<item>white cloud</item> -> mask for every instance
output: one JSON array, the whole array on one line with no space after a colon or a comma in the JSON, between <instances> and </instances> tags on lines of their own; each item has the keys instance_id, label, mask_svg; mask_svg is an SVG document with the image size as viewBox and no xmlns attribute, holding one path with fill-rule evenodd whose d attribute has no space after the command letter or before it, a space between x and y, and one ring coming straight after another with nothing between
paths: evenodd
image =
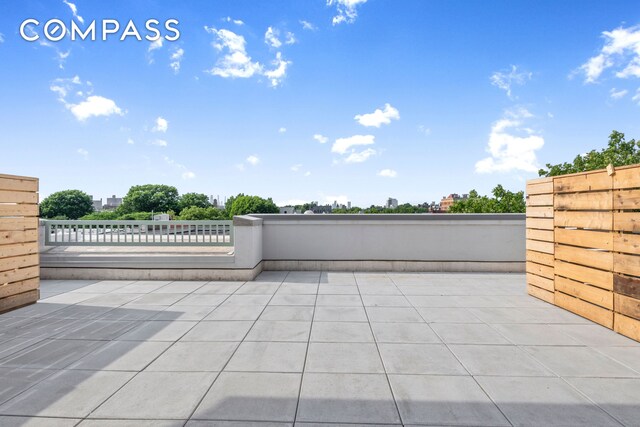
<instances>
[{"instance_id":1,"label":"white cloud","mask_svg":"<svg viewBox=\"0 0 640 427\"><path fill-rule=\"evenodd\" d=\"M56 55L55 57L58 63L59 69L64 69L65 62L71 52L71 48L65 52L60 50L57 45L49 42L44 37L40 37L36 43L41 46L55 50ZM38 35L33 26L28 24L25 28L26 34L31 37Z\"/></svg>"},{"instance_id":2,"label":"white cloud","mask_svg":"<svg viewBox=\"0 0 640 427\"><path fill-rule=\"evenodd\" d=\"M288 130L284 127L280 127L278 131L280 133L286 133L287 131Z\"/></svg>"},{"instance_id":3,"label":"white cloud","mask_svg":"<svg viewBox=\"0 0 640 427\"><path fill-rule=\"evenodd\" d=\"M182 173L182 179L187 180L193 179L196 177L195 173L194 173L190 171L186 171Z\"/></svg>"},{"instance_id":4,"label":"white cloud","mask_svg":"<svg viewBox=\"0 0 640 427\"><path fill-rule=\"evenodd\" d=\"M383 124L390 124L391 120L397 120L400 118L399 111L388 103L386 103L383 109L377 109L372 113L367 114L357 115L353 118L360 124L366 127L374 127L379 128Z\"/></svg>"},{"instance_id":5,"label":"white cloud","mask_svg":"<svg viewBox=\"0 0 640 427\"><path fill-rule=\"evenodd\" d=\"M383 169L377 173L378 176L385 177L394 178L397 176L397 172L395 170L391 169Z\"/></svg>"},{"instance_id":6,"label":"white cloud","mask_svg":"<svg viewBox=\"0 0 640 427\"><path fill-rule=\"evenodd\" d=\"M431 129L423 125L419 125L417 128L418 132L426 136L429 136L431 133Z\"/></svg>"},{"instance_id":7,"label":"white cloud","mask_svg":"<svg viewBox=\"0 0 640 427\"><path fill-rule=\"evenodd\" d=\"M304 20L300 20L299 22L304 30L308 30L313 31L317 30L317 27L313 24L310 22Z\"/></svg>"},{"instance_id":8,"label":"white cloud","mask_svg":"<svg viewBox=\"0 0 640 427\"><path fill-rule=\"evenodd\" d=\"M244 171L245 169L245 168L244 164L240 163L235 165L236 169L238 169L240 171Z\"/></svg>"},{"instance_id":9,"label":"white cloud","mask_svg":"<svg viewBox=\"0 0 640 427\"><path fill-rule=\"evenodd\" d=\"M544 137L535 134L531 129L522 126L524 120L534 116L524 108L520 108L513 111L507 111L503 117L492 125L488 143L487 151L491 156L477 162L474 169L479 173L485 173L518 171L533 172L538 170L535 152L544 146Z\"/></svg>"},{"instance_id":10,"label":"white cloud","mask_svg":"<svg viewBox=\"0 0 640 427\"><path fill-rule=\"evenodd\" d=\"M242 20L236 19L232 19L232 18L228 16L225 18L223 18L223 20L230 23L234 23L236 25L240 26L244 25L244 22Z\"/></svg>"},{"instance_id":11,"label":"white cloud","mask_svg":"<svg viewBox=\"0 0 640 427\"><path fill-rule=\"evenodd\" d=\"M147 52L151 52L155 50L161 49L163 46L163 41L164 39L160 37L157 40L150 42Z\"/></svg>"},{"instance_id":12,"label":"white cloud","mask_svg":"<svg viewBox=\"0 0 640 427\"><path fill-rule=\"evenodd\" d=\"M292 45L296 43L297 41L297 40L294 33L291 32L287 32L286 35L285 40L285 44L288 45Z\"/></svg>"},{"instance_id":13,"label":"white cloud","mask_svg":"<svg viewBox=\"0 0 640 427\"><path fill-rule=\"evenodd\" d=\"M356 135L349 137L336 139L331 149L332 152L340 154L346 154L352 147L366 145L371 145L375 143L375 136L371 135Z\"/></svg>"},{"instance_id":14,"label":"white cloud","mask_svg":"<svg viewBox=\"0 0 640 427\"><path fill-rule=\"evenodd\" d=\"M282 46L282 42L278 39L279 34L279 30L275 29L274 28L270 26L265 33L264 38L265 43L274 48L278 48Z\"/></svg>"},{"instance_id":15,"label":"white cloud","mask_svg":"<svg viewBox=\"0 0 640 427\"><path fill-rule=\"evenodd\" d=\"M89 152L87 150L80 148L81 149L77 149L77 153L81 156L82 156L84 160L88 160L89 156Z\"/></svg>"},{"instance_id":16,"label":"white cloud","mask_svg":"<svg viewBox=\"0 0 640 427\"><path fill-rule=\"evenodd\" d=\"M628 90L625 89L621 90L617 90L614 88L613 87L610 91L610 97L613 99L620 99L627 95L628 94Z\"/></svg>"},{"instance_id":17,"label":"white cloud","mask_svg":"<svg viewBox=\"0 0 640 427\"><path fill-rule=\"evenodd\" d=\"M294 172L298 172L301 169L302 165L303 164L297 164L292 166L291 165L290 170Z\"/></svg>"},{"instance_id":18,"label":"white cloud","mask_svg":"<svg viewBox=\"0 0 640 427\"><path fill-rule=\"evenodd\" d=\"M4 43L5 40L4 35L5 34L0 33L0 43Z\"/></svg>"},{"instance_id":19,"label":"white cloud","mask_svg":"<svg viewBox=\"0 0 640 427\"><path fill-rule=\"evenodd\" d=\"M181 172L181 176L183 180L190 180L196 178L196 174L188 169L185 165L179 163L167 156L164 156L164 160L168 165Z\"/></svg>"},{"instance_id":20,"label":"white cloud","mask_svg":"<svg viewBox=\"0 0 640 427\"><path fill-rule=\"evenodd\" d=\"M286 71L288 66L292 62L285 60L283 60L280 52L277 52L276 59L271 63L276 67L272 70L263 71L263 75L269 79L272 87L277 87L282 81L286 76Z\"/></svg>"},{"instance_id":21,"label":"white cloud","mask_svg":"<svg viewBox=\"0 0 640 427\"><path fill-rule=\"evenodd\" d=\"M532 78L532 72L518 71L517 66L511 64L511 69L508 71L498 71L493 73L490 78L491 84L505 91L508 97L512 99L512 90L511 92L512 85L523 85Z\"/></svg>"},{"instance_id":22,"label":"white cloud","mask_svg":"<svg viewBox=\"0 0 640 427\"><path fill-rule=\"evenodd\" d=\"M162 117L158 117L155 121L155 125L152 129L153 132L158 132L165 133L168 129L168 121Z\"/></svg>"},{"instance_id":23,"label":"white cloud","mask_svg":"<svg viewBox=\"0 0 640 427\"><path fill-rule=\"evenodd\" d=\"M84 24L84 20L82 16L78 15L77 6L73 3L68 2L67 0L63 0L63 3L67 5L71 10L73 15L79 22Z\"/></svg>"},{"instance_id":24,"label":"white cloud","mask_svg":"<svg viewBox=\"0 0 640 427\"><path fill-rule=\"evenodd\" d=\"M359 152L353 151L349 156L344 159L345 163L361 163L366 161L372 156L377 154L377 150L369 148Z\"/></svg>"},{"instance_id":25,"label":"white cloud","mask_svg":"<svg viewBox=\"0 0 640 427\"><path fill-rule=\"evenodd\" d=\"M640 104L640 88L638 88L635 95L632 98L632 100L638 103L639 106Z\"/></svg>"},{"instance_id":26,"label":"white cloud","mask_svg":"<svg viewBox=\"0 0 640 427\"><path fill-rule=\"evenodd\" d=\"M626 28L620 27L612 31L605 31L601 34L606 41L599 54L591 58L579 68L585 74L585 83L595 83L605 70L615 66L617 70L614 75L619 78L640 77L640 26Z\"/></svg>"},{"instance_id":27,"label":"white cloud","mask_svg":"<svg viewBox=\"0 0 640 427\"><path fill-rule=\"evenodd\" d=\"M127 144L133 145L134 143L135 145L135 141L131 138L128 138L127 140Z\"/></svg>"},{"instance_id":28,"label":"white cloud","mask_svg":"<svg viewBox=\"0 0 640 427\"><path fill-rule=\"evenodd\" d=\"M307 177L311 175L311 171L306 171L308 172L305 172L304 176Z\"/></svg>"},{"instance_id":29,"label":"white cloud","mask_svg":"<svg viewBox=\"0 0 640 427\"><path fill-rule=\"evenodd\" d=\"M356 21L357 15L357 6L364 4L368 0L327 0L327 5L331 6L335 5L337 10L337 15L333 17L332 21L333 25L336 25L344 22L350 24Z\"/></svg>"},{"instance_id":30,"label":"white cloud","mask_svg":"<svg viewBox=\"0 0 640 427\"><path fill-rule=\"evenodd\" d=\"M303 205L308 202L308 200L300 199L289 199L287 200L278 201L277 200L276 205L281 207L288 206L292 206Z\"/></svg>"},{"instance_id":31,"label":"white cloud","mask_svg":"<svg viewBox=\"0 0 640 427\"><path fill-rule=\"evenodd\" d=\"M217 61L216 66L207 71L211 74L225 78L249 78L256 74L261 72L262 66L257 62L253 62L246 52L246 42L243 36L234 33L228 30L223 29L219 30L205 26L205 30L215 36L216 40L213 44L214 48L219 51L227 50L227 53Z\"/></svg>"},{"instance_id":32,"label":"white cloud","mask_svg":"<svg viewBox=\"0 0 640 427\"><path fill-rule=\"evenodd\" d=\"M328 137L324 136L321 134L314 134L313 137L313 139L322 144L328 142Z\"/></svg>"},{"instance_id":33,"label":"white cloud","mask_svg":"<svg viewBox=\"0 0 640 427\"><path fill-rule=\"evenodd\" d=\"M246 162L247 162L252 165L255 166L259 163L260 163L260 159L256 156L254 155L250 155L250 156L246 158Z\"/></svg>"},{"instance_id":34,"label":"white cloud","mask_svg":"<svg viewBox=\"0 0 640 427\"><path fill-rule=\"evenodd\" d=\"M151 140L151 145L159 146L160 147L164 147L168 146L168 142L166 140L160 139L156 139L152 141Z\"/></svg>"},{"instance_id":35,"label":"white cloud","mask_svg":"<svg viewBox=\"0 0 640 427\"><path fill-rule=\"evenodd\" d=\"M70 104L67 106L75 117L80 121L84 121L89 118L103 116L107 117L113 115L124 115L123 111L119 108L113 100L100 96L93 95L88 97L83 101L77 104Z\"/></svg>"},{"instance_id":36,"label":"white cloud","mask_svg":"<svg viewBox=\"0 0 640 427\"><path fill-rule=\"evenodd\" d=\"M179 73L181 66L181 62L183 58L184 54L184 49L180 48L177 48L171 53L170 57L170 61L171 61L169 65L173 70L175 74Z\"/></svg>"}]
</instances>

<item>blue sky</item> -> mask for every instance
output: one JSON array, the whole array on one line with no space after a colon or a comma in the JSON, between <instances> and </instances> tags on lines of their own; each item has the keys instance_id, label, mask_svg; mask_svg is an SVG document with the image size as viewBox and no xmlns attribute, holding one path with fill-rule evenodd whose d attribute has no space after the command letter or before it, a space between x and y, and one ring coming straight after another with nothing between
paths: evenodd
<instances>
[{"instance_id":1,"label":"blue sky","mask_svg":"<svg viewBox=\"0 0 640 427\"><path fill-rule=\"evenodd\" d=\"M393 1L389 0L223 1L56 1L4 0L0 6L0 127L0 172L40 177L42 195L75 187L98 197L125 194L131 185L151 183L174 184L181 193L195 191L224 197L242 192L272 198L280 204L315 200L321 203L350 200L355 205L381 204L391 195L401 203L439 200L443 195L475 189L486 194L497 184L520 191L541 165L572 160L576 154L604 146L612 129L624 132L628 138L640 138L640 8L637 1ZM99 28L105 19L117 19L123 28L105 41L76 40L46 41L42 26L55 17L70 27L72 19L82 29L95 20ZM177 41L145 41L147 19L177 19L180 36ZM27 17L39 20L40 26L30 26L24 33L41 35L40 41L26 42L18 28ZM118 40L129 20L133 20L143 39Z\"/></svg>"}]
</instances>

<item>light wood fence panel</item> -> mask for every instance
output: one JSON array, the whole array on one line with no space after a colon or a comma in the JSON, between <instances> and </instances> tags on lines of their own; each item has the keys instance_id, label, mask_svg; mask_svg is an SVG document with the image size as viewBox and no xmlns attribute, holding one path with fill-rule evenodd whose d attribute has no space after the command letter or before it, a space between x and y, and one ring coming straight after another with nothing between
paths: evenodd
<instances>
[{"instance_id":1,"label":"light wood fence panel","mask_svg":"<svg viewBox=\"0 0 640 427\"><path fill-rule=\"evenodd\" d=\"M640 164L624 167L532 180L527 183L527 286L529 294L566 309L636 340L640 341ZM549 204L552 208L549 214Z\"/></svg>"},{"instance_id":2,"label":"light wood fence panel","mask_svg":"<svg viewBox=\"0 0 640 427\"><path fill-rule=\"evenodd\" d=\"M0 313L5 311L36 302L39 297L39 264L38 241L38 179L34 178L0 174Z\"/></svg>"}]
</instances>

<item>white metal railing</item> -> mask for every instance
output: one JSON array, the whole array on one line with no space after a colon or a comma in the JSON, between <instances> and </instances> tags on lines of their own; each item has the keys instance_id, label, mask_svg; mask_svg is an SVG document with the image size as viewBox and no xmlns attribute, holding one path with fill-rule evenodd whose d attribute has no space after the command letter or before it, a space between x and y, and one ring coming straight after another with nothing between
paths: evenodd
<instances>
[{"instance_id":1,"label":"white metal railing","mask_svg":"<svg viewBox=\"0 0 640 427\"><path fill-rule=\"evenodd\" d=\"M111 221L93 220L43 220L45 227L45 246L234 246L234 238L233 221L228 220L208 221L159 221L115 220Z\"/></svg>"}]
</instances>

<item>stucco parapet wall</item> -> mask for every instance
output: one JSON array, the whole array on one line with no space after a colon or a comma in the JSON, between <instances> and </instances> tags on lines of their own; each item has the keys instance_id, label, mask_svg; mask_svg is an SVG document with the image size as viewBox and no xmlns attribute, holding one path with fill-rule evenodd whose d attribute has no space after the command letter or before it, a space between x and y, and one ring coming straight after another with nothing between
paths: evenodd
<instances>
[{"instance_id":1,"label":"stucco parapet wall","mask_svg":"<svg viewBox=\"0 0 640 427\"><path fill-rule=\"evenodd\" d=\"M525 214L515 213L517 214L315 214L311 215L297 214L251 214L247 217L257 218L261 219L265 222L288 222L293 221L298 222L359 222L363 221L380 222L428 222L432 221L439 222L451 222L451 221L472 223L479 222L484 223L494 221L525 221L526 218Z\"/></svg>"},{"instance_id":2,"label":"stucco parapet wall","mask_svg":"<svg viewBox=\"0 0 640 427\"><path fill-rule=\"evenodd\" d=\"M263 219L253 215L244 215L240 216L233 216L233 226L255 227L263 225Z\"/></svg>"}]
</instances>

